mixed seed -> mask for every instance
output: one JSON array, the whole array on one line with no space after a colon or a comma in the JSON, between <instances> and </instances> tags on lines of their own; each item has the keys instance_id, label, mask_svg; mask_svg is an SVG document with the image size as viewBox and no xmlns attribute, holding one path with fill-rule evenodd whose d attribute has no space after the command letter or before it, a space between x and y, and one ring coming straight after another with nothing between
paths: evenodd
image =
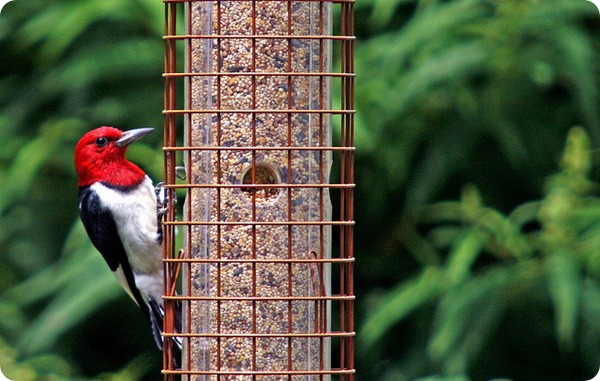
<instances>
[{"instance_id":1,"label":"mixed seed","mask_svg":"<svg viewBox=\"0 0 600 381\"><path fill-rule=\"evenodd\" d=\"M190 304L191 328L193 333L223 335L190 339L192 362L186 365L190 371L210 371L221 376L198 376L197 380L319 380L318 376L301 375L302 371L318 370L328 367L327 339L297 336L328 330L313 298L325 292L328 286L322 284L329 270L304 261L329 256L330 228L322 221L329 221L331 210L327 187L332 152L314 148L330 146L330 115L314 111L330 108L328 77L302 75L329 71L329 41L311 37L328 33L329 4L314 1L240 0L190 3L190 34L211 37L192 39L189 72L215 74L190 77L191 97L189 107L194 110L215 110L193 113L190 124L192 153L191 160L191 183L212 186L192 189L187 202L191 202L191 221L196 222L190 231L192 257L215 261L192 264L189 295L204 298Z\"/></svg>"}]
</instances>

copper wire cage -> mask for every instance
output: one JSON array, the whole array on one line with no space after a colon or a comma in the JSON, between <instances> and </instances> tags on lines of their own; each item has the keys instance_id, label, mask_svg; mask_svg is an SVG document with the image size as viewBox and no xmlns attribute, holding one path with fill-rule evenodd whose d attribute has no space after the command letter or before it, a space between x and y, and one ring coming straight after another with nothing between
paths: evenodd
<instances>
[{"instance_id":1,"label":"copper wire cage","mask_svg":"<svg viewBox=\"0 0 600 381\"><path fill-rule=\"evenodd\" d=\"M181 217L171 207L164 219L165 306L164 337L181 337L183 344L181 367L174 366L172 342L165 340L163 367L164 380L354 380L353 203L354 124L353 0L165 0L164 123L165 181L170 197L177 191L186 195ZM181 305L184 318L180 333L175 329L175 310ZM176 167L184 163L186 180L178 180ZM183 236L183 243L178 243L176 234Z\"/></svg>"}]
</instances>

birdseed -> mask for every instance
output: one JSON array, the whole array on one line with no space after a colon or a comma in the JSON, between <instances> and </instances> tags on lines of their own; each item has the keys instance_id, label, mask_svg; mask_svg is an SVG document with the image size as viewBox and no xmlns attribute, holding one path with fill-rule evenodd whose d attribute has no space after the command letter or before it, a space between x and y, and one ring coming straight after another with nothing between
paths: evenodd
<instances>
[{"instance_id":1,"label":"birdseed","mask_svg":"<svg viewBox=\"0 0 600 381\"><path fill-rule=\"evenodd\" d=\"M192 371L211 371L216 375L199 376L194 380L320 380L319 376L299 373L329 368L329 339L293 335L328 331L328 320L321 301L292 298L320 296L328 292L329 267L320 264L286 261L329 257L331 237L330 227L324 224L293 224L299 222L331 221L331 209L327 185L331 163L331 151L310 148L331 146L331 115L304 111L330 108L330 80L326 77L297 75L301 73L329 71L329 40L293 37L329 34L330 4L310 1L241 1L190 2L190 35L235 36L192 39L189 71L196 73L221 73L225 75L191 77L189 84L191 91L190 108L196 110L220 110L209 113L193 113L191 119L191 147L221 147L217 149L194 149L191 154L191 184L209 184L215 187L192 188L187 202L191 202L191 220L197 222L189 232L193 258L211 259L215 262L193 264L190 269L192 282L187 292L192 296L217 298L190 302L191 333L224 335L190 339L191 363L185 365ZM243 372L273 372L251 376ZM288 377L289 371L300 372Z\"/></svg>"}]
</instances>

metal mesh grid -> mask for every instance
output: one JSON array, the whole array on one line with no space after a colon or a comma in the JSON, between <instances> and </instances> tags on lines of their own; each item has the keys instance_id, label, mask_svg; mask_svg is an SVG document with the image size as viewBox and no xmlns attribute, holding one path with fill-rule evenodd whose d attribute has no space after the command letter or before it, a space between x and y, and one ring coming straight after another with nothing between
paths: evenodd
<instances>
[{"instance_id":1,"label":"metal mesh grid","mask_svg":"<svg viewBox=\"0 0 600 381\"><path fill-rule=\"evenodd\" d=\"M180 221L171 208L164 219L165 275L165 335L183 338L182 369L173 367L171 343L165 344L163 373L166 380L354 380L353 265L353 138L353 41L353 0L262 0L200 1L166 0L165 5L165 78L164 117L165 185L171 190L184 189L187 197ZM174 331L175 303L183 304L183 332ZM187 180L178 182L175 167L184 160ZM332 34L332 14L338 15L339 33ZM185 237L182 250L178 250L176 230ZM183 289L179 295L175 291L179 282Z\"/></svg>"}]
</instances>

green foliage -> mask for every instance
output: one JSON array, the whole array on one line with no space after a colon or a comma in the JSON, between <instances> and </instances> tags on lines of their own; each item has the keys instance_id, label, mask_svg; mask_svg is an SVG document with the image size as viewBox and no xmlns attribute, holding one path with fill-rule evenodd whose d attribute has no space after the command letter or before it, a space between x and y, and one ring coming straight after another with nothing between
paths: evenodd
<instances>
[{"instance_id":1,"label":"green foliage","mask_svg":"<svg viewBox=\"0 0 600 381\"><path fill-rule=\"evenodd\" d=\"M386 29L357 45L356 62L359 88L356 98L363 125L357 128L368 128L371 135L369 146L377 146L377 170L366 174L370 182L381 182L388 196L400 189L407 194L403 201L409 209L432 200L458 177L467 181L473 170L496 170L497 174L512 178L508 184L518 192L534 193L552 167L567 128L575 124L584 124L589 130L594 145L600 144L596 66L596 42L586 29L584 21L593 18L597 11L590 2L574 0L530 1L518 0L489 1L475 0L432 1L365 0L357 2L359 21L365 12L368 26L360 23L358 29L377 27ZM397 25L389 12L383 16L382 9L400 8L407 20ZM486 196L503 201L510 198L506 190L486 190ZM374 197L369 199L372 208L386 200ZM485 156L479 149L482 144L492 147ZM544 140L539 135L544 130Z\"/></svg>"},{"instance_id":2,"label":"green foliage","mask_svg":"<svg viewBox=\"0 0 600 381\"><path fill-rule=\"evenodd\" d=\"M515 379L583 380L591 378L598 370L600 345L600 204L597 181L600 140L599 79L600 20L595 6L584 0L361 0L356 2L356 179L356 274L358 342L357 357L358 379L396 381ZM72 150L79 136L95 126L110 125L125 128L162 125L163 2L148 0L17 0L6 5L0 17L0 192L0 369L16 380L139 380L158 379L160 358L138 312L115 283L108 269L89 243L76 216L76 180L72 164ZM161 135L155 134L128 152L156 180L162 177Z\"/></svg>"},{"instance_id":3,"label":"green foliage","mask_svg":"<svg viewBox=\"0 0 600 381\"><path fill-rule=\"evenodd\" d=\"M585 0L460 0L442 1L364 0L356 3L358 41L356 54L358 119L357 138L357 278L360 322L357 348L361 379L412 380L428 375L442 379L455 376L478 380L504 376L518 380L541 379L568 380L590 379L598 370L599 335L588 323L599 317L589 309L598 283L599 268L597 163L600 134L598 89L600 26L597 8ZM559 174L555 169L562 150Z\"/></svg>"},{"instance_id":4,"label":"green foliage","mask_svg":"<svg viewBox=\"0 0 600 381\"><path fill-rule=\"evenodd\" d=\"M591 154L589 138L582 128L574 128L569 133L560 172L548 180L544 199L518 206L512 213L504 215L499 211L483 206L478 192L471 186L466 187L461 200L437 203L417 210L414 214L414 223L431 226L423 240L430 243L436 251L447 251L445 264L423 267L419 275L400 284L394 289L387 292L370 311L361 330L358 351L369 351L383 342L393 326L413 315L421 316L420 310L427 305L436 305L427 339L427 355L431 364L439 364L443 374L467 374L482 351L497 349L488 347L491 336L504 319L510 319L515 300L542 298L528 307L533 309L546 305L552 305L555 336L559 351L570 353L587 341L594 343L584 350L590 355L599 351L599 333L583 333L580 326L582 321L600 318L597 311L593 312L584 308L584 295L597 289L600 278L592 262L597 256L600 235L589 233L600 229L600 197L593 195L594 186L587 177L591 168ZM525 224L533 224L536 228L524 229ZM417 259L423 255L409 250ZM590 365L590 372L597 363L596 358Z\"/></svg>"},{"instance_id":5,"label":"green foliage","mask_svg":"<svg viewBox=\"0 0 600 381\"><path fill-rule=\"evenodd\" d=\"M0 17L0 48L4 54L0 73L0 278L0 342L6 355L0 358L0 367L7 376L16 380L71 380L80 379L133 380L146 379L160 367L160 355L148 337L149 328L139 323L139 334L132 332L118 349L104 344L108 351L103 355L99 339L89 344L83 334L88 331L105 332L109 342L122 333L108 317L119 316L114 300L126 298L103 261L89 242L77 215L77 191L72 154L75 143L84 132L101 124L129 128L148 125L160 127L162 123L162 44L163 4L151 1L14 1L5 6ZM155 148L161 139L160 133L130 151L130 156L144 165L154 178L161 179L162 153ZM124 310L131 315L131 322L138 322L144 317L133 307ZM77 364L73 359L82 358L83 353L94 353L96 360ZM97 320L97 327L88 327L91 316L108 316ZM114 309L103 314L102 308ZM122 368L118 373L105 373Z\"/></svg>"},{"instance_id":6,"label":"green foliage","mask_svg":"<svg viewBox=\"0 0 600 381\"><path fill-rule=\"evenodd\" d=\"M421 305L430 301L439 295L441 274L438 268L432 267L424 270L422 274L418 277L397 285L396 288L387 293L379 302L380 306L371 313L362 330L362 335L364 348L368 349L380 340L385 333L389 330L390 326L401 320L408 314Z\"/></svg>"}]
</instances>

